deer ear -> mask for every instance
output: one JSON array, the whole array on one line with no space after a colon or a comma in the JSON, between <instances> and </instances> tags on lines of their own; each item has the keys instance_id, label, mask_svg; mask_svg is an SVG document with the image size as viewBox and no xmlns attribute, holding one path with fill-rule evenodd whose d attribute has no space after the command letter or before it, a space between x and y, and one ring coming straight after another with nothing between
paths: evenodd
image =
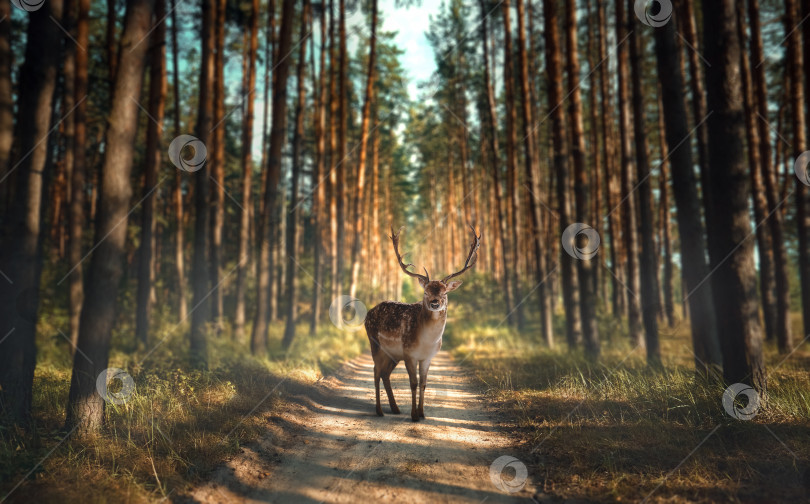
<instances>
[{"instance_id":1,"label":"deer ear","mask_svg":"<svg viewBox=\"0 0 810 504\"><path fill-rule=\"evenodd\" d=\"M421 278L418 278L418 281L420 285L423 289L426 287L428 282L425 280Z\"/></svg>"},{"instance_id":2,"label":"deer ear","mask_svg":"<svg viewBox=\"0 0 810 504\"><path fill-rule=\"evenodd\" d=\"M462 282L463 281L450 281L446 286L446 292L450 292L456 290L457 288L461 286Z\"/></svg>"}]
</instances>

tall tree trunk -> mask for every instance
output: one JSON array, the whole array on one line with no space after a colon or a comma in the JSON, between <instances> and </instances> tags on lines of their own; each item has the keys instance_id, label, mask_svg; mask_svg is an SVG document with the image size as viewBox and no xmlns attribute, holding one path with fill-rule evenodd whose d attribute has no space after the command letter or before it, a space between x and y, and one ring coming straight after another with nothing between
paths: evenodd
<instances>
[{"instance_id":1,"label":"tall tree trunk","mask_svg":"<svg viewBox=\"0 0 810 504\"><path fill-rule=\"evenodd\" d=\"M774 337L776 330L775 324L778 313L775 293L776 289L773 261L774 257L772 240L769 227L764 225L767 213L767 201L760 171L760 151L755 102L750 64L744 41L746 37L745 20L745 4L738 2L736 8L738 23L738 35L741 45L741 56L742 88L744 109L746 125L746 137L754 214L756 225L755 230L756 234L760 276L759 286L763 309L766 338Z\"/></svg>"},{"instance_id":2,"label":"tall tree trunk","mask_svg":"<svg viewBox=\"0 0 810 504\"><path fill-rule=\"evenodd\" d=\"M578 222L583 223L589 220L588 196L589 188L586 169L584 129L582 115L582 102L579 84L580 78L579 74L580 70L577 42L577 19L575 2L567 2L565 24L567 48L566 66L569 92L569 131L571 142L571 155L574 166L574 186L576 210L575 215ZM578 282L580 294L579 305L581 316L583 342L586 355L593 360L599 356L599 339L596 315L596 294L593 279L596 260L579 258L577 262Z\"/></svg>"},{"instance_id":3,"label":"tall tree trunk","mask_svg":"<svg viewBox=\"0 0 810 504\"><path fill-rule=\"evenodd\" d=\"M337 213L336 215L337 237L334 248L336 257L333 273L333 292L335 299L342 294L342 284L344 253L344 248L346 243L345 222L346 181L345 172L345 166L347 159L348 99L348 66L345 0L339 0L339 18L338 23L339 55L337 77L337 123L338 145L337 153L338 159L333 163L336 174L336 181L335 185Z\"/></svg>"},{"instance_id":4,"label":"tall tree trunk","mask_svg":"<svg viewBox=\"0 0 810 504\"><path fill-rule=\"evenodd\" d=\"M129 205L132 194L131 173L134 145L138 124L139 102L147 52L150 44L140 42L147 37L152 26L152 0L128 0L120 46L120 63L123 70L116 74L102 169L101 207L96 225L96 236L105 237L98 245L91 258L85 303L81 315L78 348L74 360L66 416L66 428L84 434L98 431L103 421L104 399L96 390L97 377L107 372L110 342L115 319L116 301L120 279L123 274Z\"/></svg>"},{"instance_id":5,"label":"tall tree trunk","mask_svg":"<svg viewBox=\"0 0 810 504\"><path fill-rule=\"evenodd\" d=\"M677 211L677 219L683 277L685 282L684 305L688 307L696 369L704 376L712 365L718 365L722 362L717 331L715 313L713 306L712 283L708 280L710 272L705 257L706 250L699 198L691 148L677 148L689 135L688 120L680 62L681 56L676 45L676 25L671 22L655 30L655 46L659 79L661 86L661 98L665 119L664 124L672 171L672 188Z\"/></svg>"},{"instance_id":6,"label":"tall tree trunk","mask_svg":"<svg viewBox=\"0 0 810 504\"><path fill-rule=\"evenodd\" d=\"M82 236L85 223L84 216L86 160L87 105L84 99L88 91L88 56L86 51L76 51L76 79L74 91L76 96L75 127L73 142L73 172L71 178L71 198L70 209L68 262L74 268L69 277L69 319L70 337L73 349L78 342L79 323L83 297ZM78 46L87 47L89 39L88 25L90 0L79 0L77 13L76 40Z\"/></svg>"},{"instance_id":7,"label":"tall tree trunk","mask_svg":"<svg viewBox=\"0 0 810 504\"><path fill-rule=\"evenodd\" d=\"M283 0L282 17L277 58L274 66L276 74L273 87L272 120L268 158L266 185L264 189L264 209L261 228L258 233L259 241L257 300L257 308L251 338L251 350L254 355L264 351L268 334L269 318L269 304L275 264L272 258L271 250L274 244L280 216L277 200L281 168L281 156L285 133L286 100L287 96L287 82L290 61L286 56L290 51L295 10L295 0Z\"/></svg>"},{"instance_id":8,"label":"tall tree trunk","mask_svg":"<svg viewBox=\"0 0 810 504\"><path fill-rule=\"evenodd\" d=\"M299 237L298 229L299 221L299 182L301 174L303 161L304 121L304 109L306 105L306 43L303 42L307 36L309 28L309 0L304 0L301 24L301 40L299 44L299 55L297 65L297 102L295 112L295 120L296 124L293 142L293 153L291 177L291 195L287 214L286 245L286 260L288 261L285 280L286 288L285 296L287 303L286 325L282 341L282 347L287 350L295 337L295 328L297 316L297 301L296 278L297 265L293 262L297 256Z\"/></svg>"},{"instance_id":9,"label":"tall tree trunk","mask_svg":"<svg viewBox=\"0 0 810 504\"><path fill-rule=\"evenodd\" d=\"M325 247L328 218L326 202L326 185L324 179L326 172L326 108L328 104L328 90L326 82L326 64L327 42L326 5L324 1L320 13L320 27L319 70L317 86L317 108L315 129L316 135L316 154L317 158L312 175L312 187L316 187L313 199L312 208L315 241L314 262L315 266L310 334L314 335L320 320L323 302L322 289L325 268L322 262L326 261L326 251Z\"/></svg>"},{"instance_id":10,"label":"tall tree trunk","mask_svg":"<svg viewBox=\"0 0 810 504\"><path fill-rule=\"evenodd\" d=\"M630 35L628 17L625 12L625 3L619 0L616 4L616 37L619 42L618 52L618 98L620 114L621 173L622 213L627 284L626 288L629 292L627 303L629 334L631 341L638 345L644 344L642 329L642 316L639 295L640 287L636 218L637 214L633 181L634 161L632 157L631 102L628 87L629 76L628 55L623 43Z\"/></svg>"},{"instance_id":11,"label":"tall tree trunk","mask_svg":"<svg viewBox=\"0 0 810 504\"><path fill-rule=\"evenodd\" d=\"M340 287L340 276L338 272L339 236L338 207L342 189L338 185L338 165L341 161L340 154L338 150L339 104L338 83L337 85L339 58L335 34L336 26L334 7L334 0L329 0L329 10L330 14L329 31L330 61L329 106L330 110L329 117L330 166L329 175L329 213L330 219L329 226L331 293L333 300L337 298Z\"/></svg>"},{"instance_id":12,"label":"tall tree trunk","mask_svg":"<svg viewBox=\"0 0 810 504\"><path fill-rule=\"evenodd\" d=\"M225 76L224 72L226 8L226 0L216 0L215 43L213 95L213 120L211 136L212 151L211 162L211 177L214 182L210 187L211 193L210 254L209 258L210 278L211 286L219 286L222 264L222 242L225 214L225 163L225 111ZM211 293L211 318L218 332L222 330L223 302L222 289L215 287Z\"/></svg>"},{"instance_id":13,"label":"tall tree trunk","mask_svg":"<svg viewBox=\"0 0 810 504\"><path fill-rule=\"evenodd\" d=\"M371 107L374 95L375 64L377 12L377 0L371 0L371 26L369 42L369 56L364 99L361 118L360 146L358 160L358 166L356 186L356 196L354 214L355 218L353 251L351 255L352 261L350 291L349 296L354 297L356 293L360 266L360 253L363 246L362 236L364 221L364 214L361 210L361 205L364 193L369 131L370 127Z\"/></svg>"},{"instance_id":14,"label":"tall tree trunk","mask_svg":"<svg viewBox=\"0 0 810 504\"><path fill-rule=\"evenodd\" d=\"M597 0L598 54L600 63L599 70L600 100L602 105L601 112L601 126L603 138L603 156L605 161L603 166L604 192L605 204L609 211L615 208L606 218L607 222L608 235L610 239L610 262L614 272L611 276L611 291L612 313L617 316L621 313L620 304L620 298L623 294L624 290L617 277L618 273L619 227L617 220L620 209L615 207L615 160L615 150L612 126L611 85L608 71L609 67L606 45L607 22L604 1Z\"/></svg>"},{"instance_id":15,"label":"tall tree trunk","mask_svg":"<svg viewBox=\"0 0 810 504\"><path fill-rule=\"evenodd\" d=\"M713 206L710 200L711 192L707 189L710 185L710 170L708 164L709 147L707 126L704 122L708 114L703 71L705 65L701 59L701 44L699 40L694 9L694 0L679 0L680 10L678 20L684 20L680 25L684 31L686 42L690 49L686 51L689 59L690 81L690 86L692 97L692 105L693 119L697 125L698 161L702 191L702 196L705 216L707 223L711 218L711 210Z\"/></svg>"},{"instance_id":16,"label":"tall tree trunk","mask_svg":"<svg viewBox=\"0 0 810 504\"><path fill-rule=\"evenodd\" d=\"M518 273L518 266L520 253L518 232L520 223L520 212L518 195L519 189L517 166L516 143L516 118L514 90L512 39L510 17L510 0L504 0L502 5L504 24L504 70L503 74L506 111L506 146L507 168L507 197L510 211L508 215L509 221L508 226L511 232L511 268L506 269L512 276L512 284L515 299L514 318L509 319L521 330L524 325L524 313L522 303L522 297Z\"/></svg>"},{"instance_id":17,"label":"tall tree trunk","mask_svg":"<svg viewBox=\"0 0 810 504\"><path fill-rule=\"evenodd\" d=\"M51 18L62 19L63 0L49 0L38 10L30 12L24 61L19 78L18 118L14 137L16 141L16 160L5 176L17 171L15 178L14 199L0 231L0 269L3 273L0 283L0 337L4 338L3 350L0 354L0 415L14 422L24 423L30 419L36 348L35 340L42 255L42 203L48 168L48 143L40 140L48 137L53 113L52 102L57 81L59 48L62 33Z\"/></svg>"},{"instance_id":18,"label":"tall tree trunk","mask_svg":"<svg viewBox=\"0 0 810 504\"><path fill-rule=\"evenodd\" d=\"M673 287L672 241L670 220L669 179L669 150L666 142L665 133L666 129L665 125L663 105L661 99L661 90L659 83L657 100L659 147L661 159L659 181L659 194L660 220L659 225L662 229L663 266L662 277L662 284L664 311L668 327L672 328L675 324L675 313Z\"/></svg>"},{"instance_id":19,"label":"tall tree trunk","mask_svg":"<svg viewBox=\"0 0 810 504\"><path fill-rule=\"evenodd\" d=\"M729 383L741 382L749 383L764 395L766 387L762 349L762 334L758 319L758 305L755 292L755 272L752 243L747 239L750 233L750 223L748 211L749 181L746 176L743 155L743 109L739 79L740 46L733 0L718 0L703 3L704 23L712 28L704 32L705 56L710 66L707 71L708 108L714 111L707 121L711 146L709 156L711 201L715 203L707 234L715 288L713 292L715 310L720 321L718 328L723 357L725 380Z\"/></svg>"},{"instance_id":20,"label":"tall tree trunk","mask_svg":"<svg viewBox=\"0 0 810 504\"><path fill-rule=\"evenodd\" d=\"M136 321L136 339L145 345L147 342L154 290L155 271L153 263L156 244L155 192L157 181L157 174L161 159L160 140L162 136L166 89L165 74L165 24L161 21L156 23L154 29L150 36L150 48L149 52L150 66L148 111L150 120L147 124L146 143L144 198L142 205L141 234L141 243L139 253L137 298ZM158 21L165 17L165 0L155 0L155 15Z\"/></svg>"},{"instance_id":21,"label":"tall tree trunk","mask_svg":"<svg viewBox=\"0 0 810 504\"><path fill-rule=\"evenodd\" d=\"M109 89L112 91L118 66L118 59L116 51L116 25L117 19L116 0L107 0L107 6L106 39L106 58L108 67ZM110 98L112 101L112 92L110 92Z\"/></svg>"},{"instance_id":22,"label":"tall tree trunk","mask_svg":"<svg viewBox=\"0 0 810 504\"><path fill-rule=\"evenodd\" d=\"M0 23L0 199L4 203L0 203L0 219L4 216L11 203L10 198L13 193L11 189L13 179L7 179L6 175L11 168L9 164L13 140L14 120L14 104L12 76L12 65L14 58L10 43L11 31L10 17L11 13L11 0L0 0L0 18L5 21Z\"/></svg>"},{"instance_id":23,"label":"tall tree trunk","mask_svg":"<svg viewBox=\"0 0 810 504\"><path fill-rule=\"evenodd\" d=\"M539 301L541 329L541 337L552 348L553 340L550 307L547 301L547 291L544 279L547 273L546 258L542 251L543 240L542 231L540 176L537 156L535 151L534 124L533 118L530 77L525 25L524 0L517 0L518 36L518 46L520 63L521 100L523 116L523 137L527 182L531 190L529 195L531 226L531 248L537 265L535 275L537 293Z\"/></svg>"},{"instance_id":24,"label":"tall tree trunk","mask_svg":"<svg viewBox=\"0 0 810 504\"><path fill-rule=\"evenodd\" d=\"M234 327L234 339L240 343L244 342L246 314L245 302L246 284L246 274L249 268L250 250L250 231L252 200L252 184L253 166L252 153L254 114L254 100L252 95L256 85L256 63L258 48L258 36L259 0L252 0L248 23L250 32L247 56L247 69L246 90L249 94L245 108L245 119L242 134L242 198L241 203L242 209L239 226L239 240Z\"/></svg>"},{"instance_id":25,"label":"tall tree trunk","mask_svg":"<svg viewBox=\"0 0 810 504\"><path fill-rule=\"evenodd\" d=\"M600 169L603 165L599 141L600 125L598 118L598 102L597 98L599 87L598 75L596 73L596 41L598 34L595 25L598 21L598 15L593 12L592 5L588 3L587 12L588 21L587 55L587 63L589 70L588 76L589 86L588 94L589 110L589 148L593 173L593 183L590 187L590 197L589 221L596 225L597 230L604 236L604 227L599 219L602 215L602 173ZM604 280L604 272L598 259L594 264L594 272L592 276L594 288L597 298L607 299L606 284ZM599 66L604 62L600 60Z\"/></svg>"},{"instance_id":26,"label":"tall tree trunk","mask_svg":"<svg viewBox=\"0 0 810 504\"><path fill-rule=\"evenodd\" d=\"M209 180L211 176L211 168L206 160L206 164L195 173L194 205L195 209L194 244L194 254L192 260L192 279L193 301L191 314L190 357L193 365L199 367L207 367L207 344L206 325L210 320L209 283L210 277L208 240L209 236ZM214 37L215 7L212 0L202 0L202 26L201 38L202 44L199 85L198 114L196 129L196 137L206 146L211 145L211 130L213 119L214 53Z\"/></svg>"},{"instance_id":27,"label":"tall tree trunk","mask_svg":"<svg viewBox=\"0 0 810 504\"><path fill-rule=\"evenodd\" d=\"M810 115L810 104L807 100L810 95L810 23L802 22L803 57L804 90L805 104L805 116ZM802 20L807 21L810 16L810 3L805 1L800 3L801 7L800 16ZM810 135L810 125L807 130L806 135Z\"/></svg>"},{"instance_id":28,"label":"tall tree trunk","mask_svg":"<svg viewBox=\"0 0 810 504\"><path fill-rule=\"evenodd\" d=\"M184 259L184 212L182 190L182 171L176 170L173 191L173 201L175 213L175 263L177 279L178 313L178 321L185 321L188 313L186 295L186 285ZM180 133L180 92L177 31L176 0L172 0L171 16L172 22L172 30L171 34L172 40L173 82L174 108L173 114L174 128L173 134L176 138Z\"/></svg>"},{"instance_id":29,"label":"tall tree trunk","mask_svg":"<svg viewBox=\"0 0 810 504\"><path fill-rule=\"evenodd\" d=\"M791 127L793 135L792 156L795 161L807 147L804 101L805 100L802 76L803 58L801 43L801 33L797 28L800 22L798 5L795 0L784 0L786 13L784 21L787 42L786 59L788 79L790 83L789 107ZM801 288L801 306L805 334L810 334L810 210L808 206L807 187L802 183L796 183L796 217L798 232L798 260ZM777 333L777 342L780 353L791 353L793 346L789 323L785 332Z\"/></svg>"},{"instance_id":30,"label":"tall tree trunk","mask_svg":"<svg viewBox=\"0 0 810 504\"><path fill-rule=\"evenodd\" d=\"M483 108L487 114L487 118L482 118L481 123L487 125L489 130L487 136L489 147L494 200L496 217L495 228L496 245L501 251L500 257L503 270L502 280L507 314L511 314L514 310L511 285L511 277L507 263L508 255L505 234L503 227L506 223L504 218L501 199L500 178L500 162L497 120L497 112L494 93L490 78L487 22L488 14L486 10L485 0L479 0L481 18L480 29L480 36L482 41L483 51L484 74L483 78L486 89L486 104Z\"/></svg>"},{"instance_id":31,"label":"tall tree trunk","mask_svg":"<svg viewBox=\"0 0 810 504\"><path fill-rule=\"evenodd\" d=\"M767 121L769 114L764 62L764 56L758 0L749 0L748 5L751 39L751 59L758 63L752 67L753 77L753 87L756 98L757 114L762 117L756 120L760 153L759 157L761 174L761 179L765 186L765 195L767 202L768 227L771 235L773 251L773 263L776 291L776 316L773 329L775 333L788 335L791 329L790 322L790 307L789 264L785 244L782 212L777 209L779 198L771 161L770 127Z\"/></svg>"},{"instance_id":32,"label":"tall tree trunk","mask_svg":"<svg viewBox=\"0 0 810 504\"><path fill-rule=\"evenodd\" d=\"M659 290L654 236L651 174L648 157L644 106L640 63L642 57L637 23L631 22L630 59L632 70L632 95L636 160L636 176L639 184L633 189L638 191L641 241L640 268L642 311L648 364L657 368L661 365L660 346L658 338L658 315L660 311Z\"/></svg>"},{"instance_id":33,"label":"tall tree trunk","mask_svg":"<svg viewBox=\"0 0 810 504\"><path fill-rule=\"evenodd\" d=\"M552 0L544 0L545 28L548 89L548 98L551 109L553 154L554 171L556 175L556 186L560 231L561 236L570 224L568 160L565 143L566 139L565 117L561 105L563 100L561 51L558 33L556 3ZM561 250L563 300L566 320L566 338L569 346L572 350L582 338L579 295L577 288L577 272L574 258L567 253Z\"/></svg>"}]
</instances>

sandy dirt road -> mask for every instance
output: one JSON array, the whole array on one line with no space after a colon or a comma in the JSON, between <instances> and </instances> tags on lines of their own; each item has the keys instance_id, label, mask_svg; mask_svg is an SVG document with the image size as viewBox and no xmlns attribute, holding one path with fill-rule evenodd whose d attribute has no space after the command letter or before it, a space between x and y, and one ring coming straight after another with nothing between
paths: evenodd
<instances>
[{"instance_id":1,"label":"sandy dirt road","mask_svg":"<svg viewBox=\"0 0 810 504\"><path fill-rule=\"evenodd\" d=\"M285 389L284 396L292 406L269 418L268 434L216 470L209 481L185 496L182 502L214 503L281 502L299 503L448 502L530 502L533 488L530 478L520 491L510 493L497 488L490 478L490 465L501 456L517 455L510 439L501 431L494 412L489 411L474 390L470 380L445 352L440 352L430 368L425 404L426 419L414 424L410 418L410 391L404 366L400 363L392 375L392 385L402 414L392 415L382 390L384 417L377 417L374 411L373 365L370 355L364 355L346 363L340 370L313 387ZM519 463L507 467L502 474L503 482L514 487L521 472Z\"/></svg>"}]
</instances>

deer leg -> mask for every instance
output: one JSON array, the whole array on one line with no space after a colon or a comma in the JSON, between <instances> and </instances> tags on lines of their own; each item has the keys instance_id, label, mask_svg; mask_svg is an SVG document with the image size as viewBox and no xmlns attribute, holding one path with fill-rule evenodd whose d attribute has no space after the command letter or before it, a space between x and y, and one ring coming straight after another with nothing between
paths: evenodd
<instances>
[{"instance_id":1,"label":"deer leg","mask_svg":"<svg viewBox=\"0 0 810 504\"><path fill-rule=\"evenodd\" d=\"M418 416L425 419L424 408L424 397L426 386L428 372L430 365L430 360L424 360L419 362L419 384L420 390L419 395Z\"/></svg>"},{"instance_id":2,"label":"deer leg","mask_svg":"<svg viewBox=\"0 0 810 504\"><path fill-rule=\"evenodd\" d=\"M381 406L380 401L380 386L381 370L379 365L375 361L374 370L374 378L376 397L376 412L378 416L384 416Z\"/></svg>"},{"instance_id":3,"label":"deer leg","mask_svg":"<svg viewBox=\"0 0 810 504\"><path fill-rule=\"evenodd\" d=\"M382 369L381 376L388 398L391 409L392 414L399 414L400 410L397 405L395 400L390 381L390 375L393 370L398 363L390 359L389 359L386 366Z\"/></svg>"},{"instance_id":4,"label":"deer leg","mask_svg":"<svg viewBox=\"0 0 810 504\"><path fill-rule=\"evenodd\" d=\"M405 364L409 377L412 396L412 404L411 417L414 422L419 421L419 417L417 407L416 390L418 385L417 368L417 361L414 359L406 357L405 360Z\"/></svg>"}]
</instances>

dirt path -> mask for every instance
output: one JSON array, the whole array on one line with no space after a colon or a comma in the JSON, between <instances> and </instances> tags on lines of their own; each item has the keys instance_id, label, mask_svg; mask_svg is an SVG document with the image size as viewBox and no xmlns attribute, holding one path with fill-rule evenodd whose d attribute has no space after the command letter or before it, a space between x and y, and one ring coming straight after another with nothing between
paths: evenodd
<instances>
[{"instance_id":1,"label":"dirt path","mask_svg":"<svg viewBox=\"0 0 810 504\"><path fill-rule=\"evenodd\" d=\"M391 415L386 400L383 407L386 417L377 417L374 411L373 362L368 354L347 362L336 374L305 390L288 389L285 394L294 406L271 418L269 434L215 471L211 481L193 491L186 502L213 503L248 502L345 503L402 502L530 502L532 482L528 479L521 491L510 493L498 489L490 478L490 466L498 457L514 454L514 448L474 391L469 379L444 351L433 360L426 393L425 420L414 424L410 419L410 391L404 366L399 365L392 375L392 383L402 415ZM512 485L521 469L518 463L503 471L503 482Z\"/></svg>"}]
</instances>

